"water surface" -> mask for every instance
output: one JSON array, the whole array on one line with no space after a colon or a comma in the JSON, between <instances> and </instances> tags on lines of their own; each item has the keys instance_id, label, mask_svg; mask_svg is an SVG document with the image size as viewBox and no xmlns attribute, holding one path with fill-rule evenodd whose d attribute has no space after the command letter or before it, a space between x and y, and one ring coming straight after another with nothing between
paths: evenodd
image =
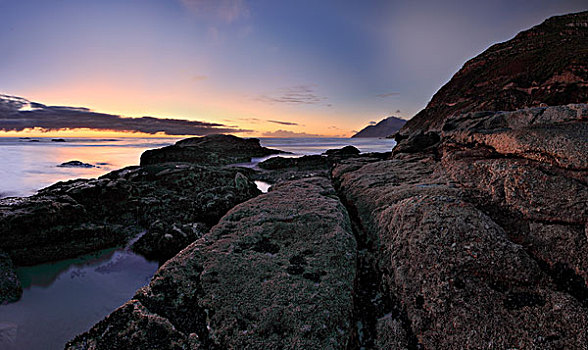
<instances>
[{"instance_id":1,"label":"water surface","mask_svg":"<svg viewBox=\"0 0 588 350\"><path fill-rule=\"evenodd\" d=\"M10 350L31 349L63 349L65 343L76 335L85 331L132 297L137 289L147 284L157 269L159 265L133 253L128 249L109 249L78 258L17 269L17 273L23 285L23 296L18 302L0 306L0 349Z\"/></svg>"}]
</instances>

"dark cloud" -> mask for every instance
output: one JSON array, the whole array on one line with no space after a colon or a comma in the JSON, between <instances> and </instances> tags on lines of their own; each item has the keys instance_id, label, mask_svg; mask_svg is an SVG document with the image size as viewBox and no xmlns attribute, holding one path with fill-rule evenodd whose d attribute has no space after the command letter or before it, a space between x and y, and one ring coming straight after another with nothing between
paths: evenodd
<instances>
[{"instance_id":1,"label":"dark cloud","mask_svg":"<svg viewBox=\"0 0 588 350\"><path fill-rule=\"evenodd\" d=\"M278 124L294 126L300 125L298 123L292 122L283 121L273 120L267 120L267 122L269 122Z\"/></svg>"},{"instance_id":2,"label":"dark cloud","mask_svg":"<svg viewBox=\"0 0 588 350\"><path fill-rule=\"evenodd\" d=\"M283 89L278 94L271 96L264 95L257 98L258 100L269 103L304 104L317 104L322 102L326 100L326 97L319 96L315 93L313 85L301 85Z\"/></svg>"},{"instance_id":3,"label":"dark cloud","mask_svg":"<svg viewBox=\"0 0 588 350\"><path fill-rule=\"evenodd\" d=\"M374 125L378 123L375 121L371 121L370 120L369 125Z\"/></svg>"},{"instance_id":4,"label":"dark cloud","mask_svg":"<svg viewBox=\"0 0 588 350\"><path fill-rule=\"evenodd\" d=\"M376 96L381 98L385 98L392 97L400 95L400 93L398 92L391 92L387 93L377 94Z\"/></svg>"},{"instance_id":5,"label":"dark cloud","mask_svg":"<svg viewBox=\"0 0 588 350\"><path fill-rule=\"evenodd\" d=\"M310 134L302 132L296 132L285 130L280 130L282 129L274 131L262 133L264 137L285 137L289 138L302 137L323 137L323 135L314 134Z\"/></svg>"},{"instance_id":6,"label":"dark cloud","mask_svg":"<svg viewBox=\"0 0 588 350\"><path fill-rule=\"evenodd\" d=\"M216 133L230 133L249 132L250 130L239 129L221 124L179 119L146 117L134 118L127 118L115 115L94 112L86 108L79 108L60 106L47 106L37 103L32 103L24 99L0 94L0 131L21 131L27 129L38 128L44 131L55 131L69 129L86 129L131 132L141 132L151 134L160 132L170 135L204 135Z\"/></svg>"}]
</instances>

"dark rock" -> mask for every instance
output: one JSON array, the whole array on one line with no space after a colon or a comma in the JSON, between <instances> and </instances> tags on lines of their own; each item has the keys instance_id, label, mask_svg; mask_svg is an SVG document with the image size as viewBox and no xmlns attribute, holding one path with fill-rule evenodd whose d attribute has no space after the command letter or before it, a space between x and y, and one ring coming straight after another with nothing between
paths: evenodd
<instances>
[{"instance_id":1,"label":"dark rock","mask_svg":"<svg viewBox=\"0 0 588 350\"><path fill-rule=\"evenodd\" d=\"M259 140L254 138L245 139L230 135L223 135L220 134L201 137L190 138L179 141L174 145L152 150L145 151L141 156L141 165L146 165L163 163L168 162L182 162L193 163L201 165L211 165L216 166L240 163L250 162L252 157L263 157L284 152L277 150L262 147Z\"/></svg>"},{"instance_id":2,"label":"dark rock","mask_svg":"<svg viewBox=\"0 0 588 350\"><path fill-rule=\"evenodd\" d=\"M352 138L383 138L393 134L399 130L406 122L406 120L402 119L392 116L384 119L374 125L370 125L361 130L357 133L352 136Z\"/></svg>"},{"instance_id":3,"label":"dark rock","mask_svg":"<svg viewBox=\"0 0 588 350\"><path fill-rule=\"evenodd\" d=\"M273 157L266 160L258 164L259 168L267 170L273 170L284 169L293 170L294 167L300 170L313 170L326 169L328 165L326 157L318 155L307 155L307 156L287 158L281 157Z\"/></svg>"},{"instance_id":4,"label":"dark rock","mask_svg":"<svg viewBox=\"0 0 588 350\"><path fill-rule=\"evenodd\" d=\"M66 142L66 140L61 138L57 139L51 139L51 142Z\"/></svg>"},{"instance_id":5,"label":"dark rock","mask_svg":"<svg viewBox=\"0 0 588 350\"><path fill-rule=\"evenodd\" d=\"M174 256L182 249L200 237L209 230L206 224L200 223L175 224L176 223L157 220L151 224L146 233L142 236L132 245L132 249L136 252L151 260L158 260L162 263Z\"/></svg>"},{"instance_id":6,"label":"dark rock","mask_svg":"<svg viewBox=\"0 0 588 350\"><path fill-rule=\"evenodd\" d=\"M258 166L262 171L252 176L254 179L270 183L274 183L318 176L324 177L328 177L329 163L327 157L319 155L308 155L306 156L289 158L281 157L273 157L261 162Z\"/></svg>"},{"instance_id":7,"label":"dark rock","mask_svg":"<svg viewBox=\"0 0 588 350\"><path fill-rule=\"evenodd\" d=\"M407 137L400 143L394 148L393 153L414 153L418 152L425 151L435 146L439 143L441 139L438 133L434 132L427 132L425 133L421 132L419 133L415 133Z\"/></svg>"},{"instance_id":8,"label":"dark rock","mask_svg":"<svg viewBox=\"0 0 588 350\"><path fill-rule=\"evenodd\" d=\"M255 184L235 168L223 169L185 164L181 165L171 163L141 167L131 167L109 173L96 179L61 182L39 191L36 195L25 198L4 198L0 200L0 249L6 250L16 265L31 265L47 261L57 260L109 247L120 246L158 220L173 223L180 226L200 222L212 226L232 207L260 193ZM190 243L186 239L174 239L173 244L162 246L162 256L168 257L175 250L181 249L181 243ZM141 250L154 257L158 247L147 249L144 245L150 237L160 237L157 233L148 233L143 241ZM160 242L154 238L150 242Z\"/></svg>"},{"instance_id":9,"label":"dark rock","mask_svg":"<svg viewBox=\"0 0 588 350\"><path fill-rule=\"evenodd\" d=\"M111 349L115 350L132 349L198 349L200 344L198 338L194 335L182 333L166 318L152 312L136 300L131 300L116 310L104 320L99 323L88 333L78 337L66 345L66 349L82 350L87 349Z\"/></svg>"},{"instance_id":10,"label":"dark rock","mask_svg":"<svg viewBox=\"0 0 588 350\"><path fill-rule=\"evenodd\" d=\"M6 253L0 251L0 304L9 302L13 302L19 300L22 294L22 288L20 282L14 270L14 267L10 258Z\"/></svg>"},{"instance_id":11,"label":"dark rock","mask_svg":"<svg viewBox=\"0 0 588 350\"><path fill-rule=\"evenodd\" d=\"M360 154L360 151L356 147L349 145L339 149L330 149L323 153L329 157L339 157L337 158L345 157L356 156Z\"/></svg>"},{"instance_id":12,"label":"dark rock","mask_svg":"<svg viewBox=\"0 0 588 350\"><path fill-rule=\"evenodd\" d=\"M148 286L138 291L134 298L86 333L75 338L67 347L71 349L146 348L170 348L173 343L179 347L272 349L291 348L321 349L326 348L346 348L353 326L351 322L353 284L355 277L356 247L346 210L339 201L328 180L321 177L277 184L270 192L235 207L209 232L164 264ZM161 331L155 340L147 331L146 324ZM294 274L287 272L289 265L298 266Z\"/></svg>"},{"instance_id":13,"label":"dark rock","mask_svg":"<svg viewBox=\"0 0 588 350\"><path fill-rule=\"evenodd\" d=\"M66 167L68 168L72 167L81 168L91 168L95 167L94 165L75 160L73 160L71 161L65 162L59 165L56 166L59 167Z\"/></svg>"}]
</instances>

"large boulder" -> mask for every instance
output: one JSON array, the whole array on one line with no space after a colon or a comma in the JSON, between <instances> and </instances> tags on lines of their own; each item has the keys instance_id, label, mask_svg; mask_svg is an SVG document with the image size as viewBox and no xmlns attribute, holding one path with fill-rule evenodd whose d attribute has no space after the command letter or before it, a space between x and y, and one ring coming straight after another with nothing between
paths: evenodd
<instances>
[{"instance_id":1,"label":"large boulder","mask_svg":"<svg viewBox=\"0 0 588 350\"><path fill-rule=\"evenodd\" d=\"M311 178L275 185L270 192L235 207L208 233L161 266L149 285L138 291L134 298L91 329L68 343L67 349L118 349L141 348L176 349L184 348L313 349L345 349L352 335L355 325L351 323L353 307L353 291L356 274L356 244L346 211L327 179Z\"/></svg>"},{"instance_id":2,"label":"large boulder","mask_svg":"<svg viewBox=\"0 0 588 350\"><path fill-rule=\"evenodd\" d=\"M217 134L201 137L197 137L180 140L176 144L158 149L149 150L144 152L141 156L140 165L146 165L170 162L182 162L193 163L201 165L211 165L216 166L250 162L252 157L263 157L284 152L278 150L261 147L259 139L252 138L245 139L230 135Z\"/></svg>"}]
</instances>

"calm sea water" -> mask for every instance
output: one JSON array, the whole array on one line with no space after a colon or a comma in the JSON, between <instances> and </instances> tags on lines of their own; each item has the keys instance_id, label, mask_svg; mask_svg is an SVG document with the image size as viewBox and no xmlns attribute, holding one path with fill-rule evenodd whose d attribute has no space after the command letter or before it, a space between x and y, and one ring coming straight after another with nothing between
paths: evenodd
<instances>
[{"instance_id":1,"label":"calm sea water","mask_svg":"<svg viewBox=\"0 0 588 350\"><path fill-rule=\"evenodd\" d=\"M49 263L36 266L19 268L17 272L25 290L21 300L15 303L0 306L0 349L62 349L65 343L76 335L85 331L133 296L136 290L146 284L158 268L157 263L149 261L126 248L103 251L73 259ZM0 197L30 195L54 182L77 178L93 178L122 167L138 164L141 153L147 149L156 148L175 143L177 138L66 139L66 142L52 142L50 138L39 138L37 142L16 138L0 138ZM393 140L379 139L342 139L328 138L288 139L266 138L261 140L263 146L289 151L295 156L323 153L326 149L339 148L348 145L354 145L363 152L389 152L395 144ZM56 165L72 160L77 160L98 166L94 168L60 168ZM262 159L255 159L249 166L253 166ZM257 185L267 190L263 183Z\"/></svg>"},{"instance_id":2,"label":"calm sea water","mask_svg":"<svg viewBox=\"0 0 588 350\"><path fill-rule=\"evenodd\" d=\"M59 181L77 178L90 178L99 176L113 170L139 163L141 153L148 149L161 147L175 143L178 138L134 138L100 139L70 138L63 142L53 142L51 138L22 139L18 138L0 138L0 198L10 196L25 196L34 194L38 190ZM353 145L363 152L389 152L395 144L394 140L386 139L351 139L329 138L261 138L262 145L291 152L296 156L312 154L320 154L329 149ZM72 160L76 160L97 166L93 168L61 168L56 165ZM255 159L255 163L263 159Z\"/></svg>"}]
</instances>

